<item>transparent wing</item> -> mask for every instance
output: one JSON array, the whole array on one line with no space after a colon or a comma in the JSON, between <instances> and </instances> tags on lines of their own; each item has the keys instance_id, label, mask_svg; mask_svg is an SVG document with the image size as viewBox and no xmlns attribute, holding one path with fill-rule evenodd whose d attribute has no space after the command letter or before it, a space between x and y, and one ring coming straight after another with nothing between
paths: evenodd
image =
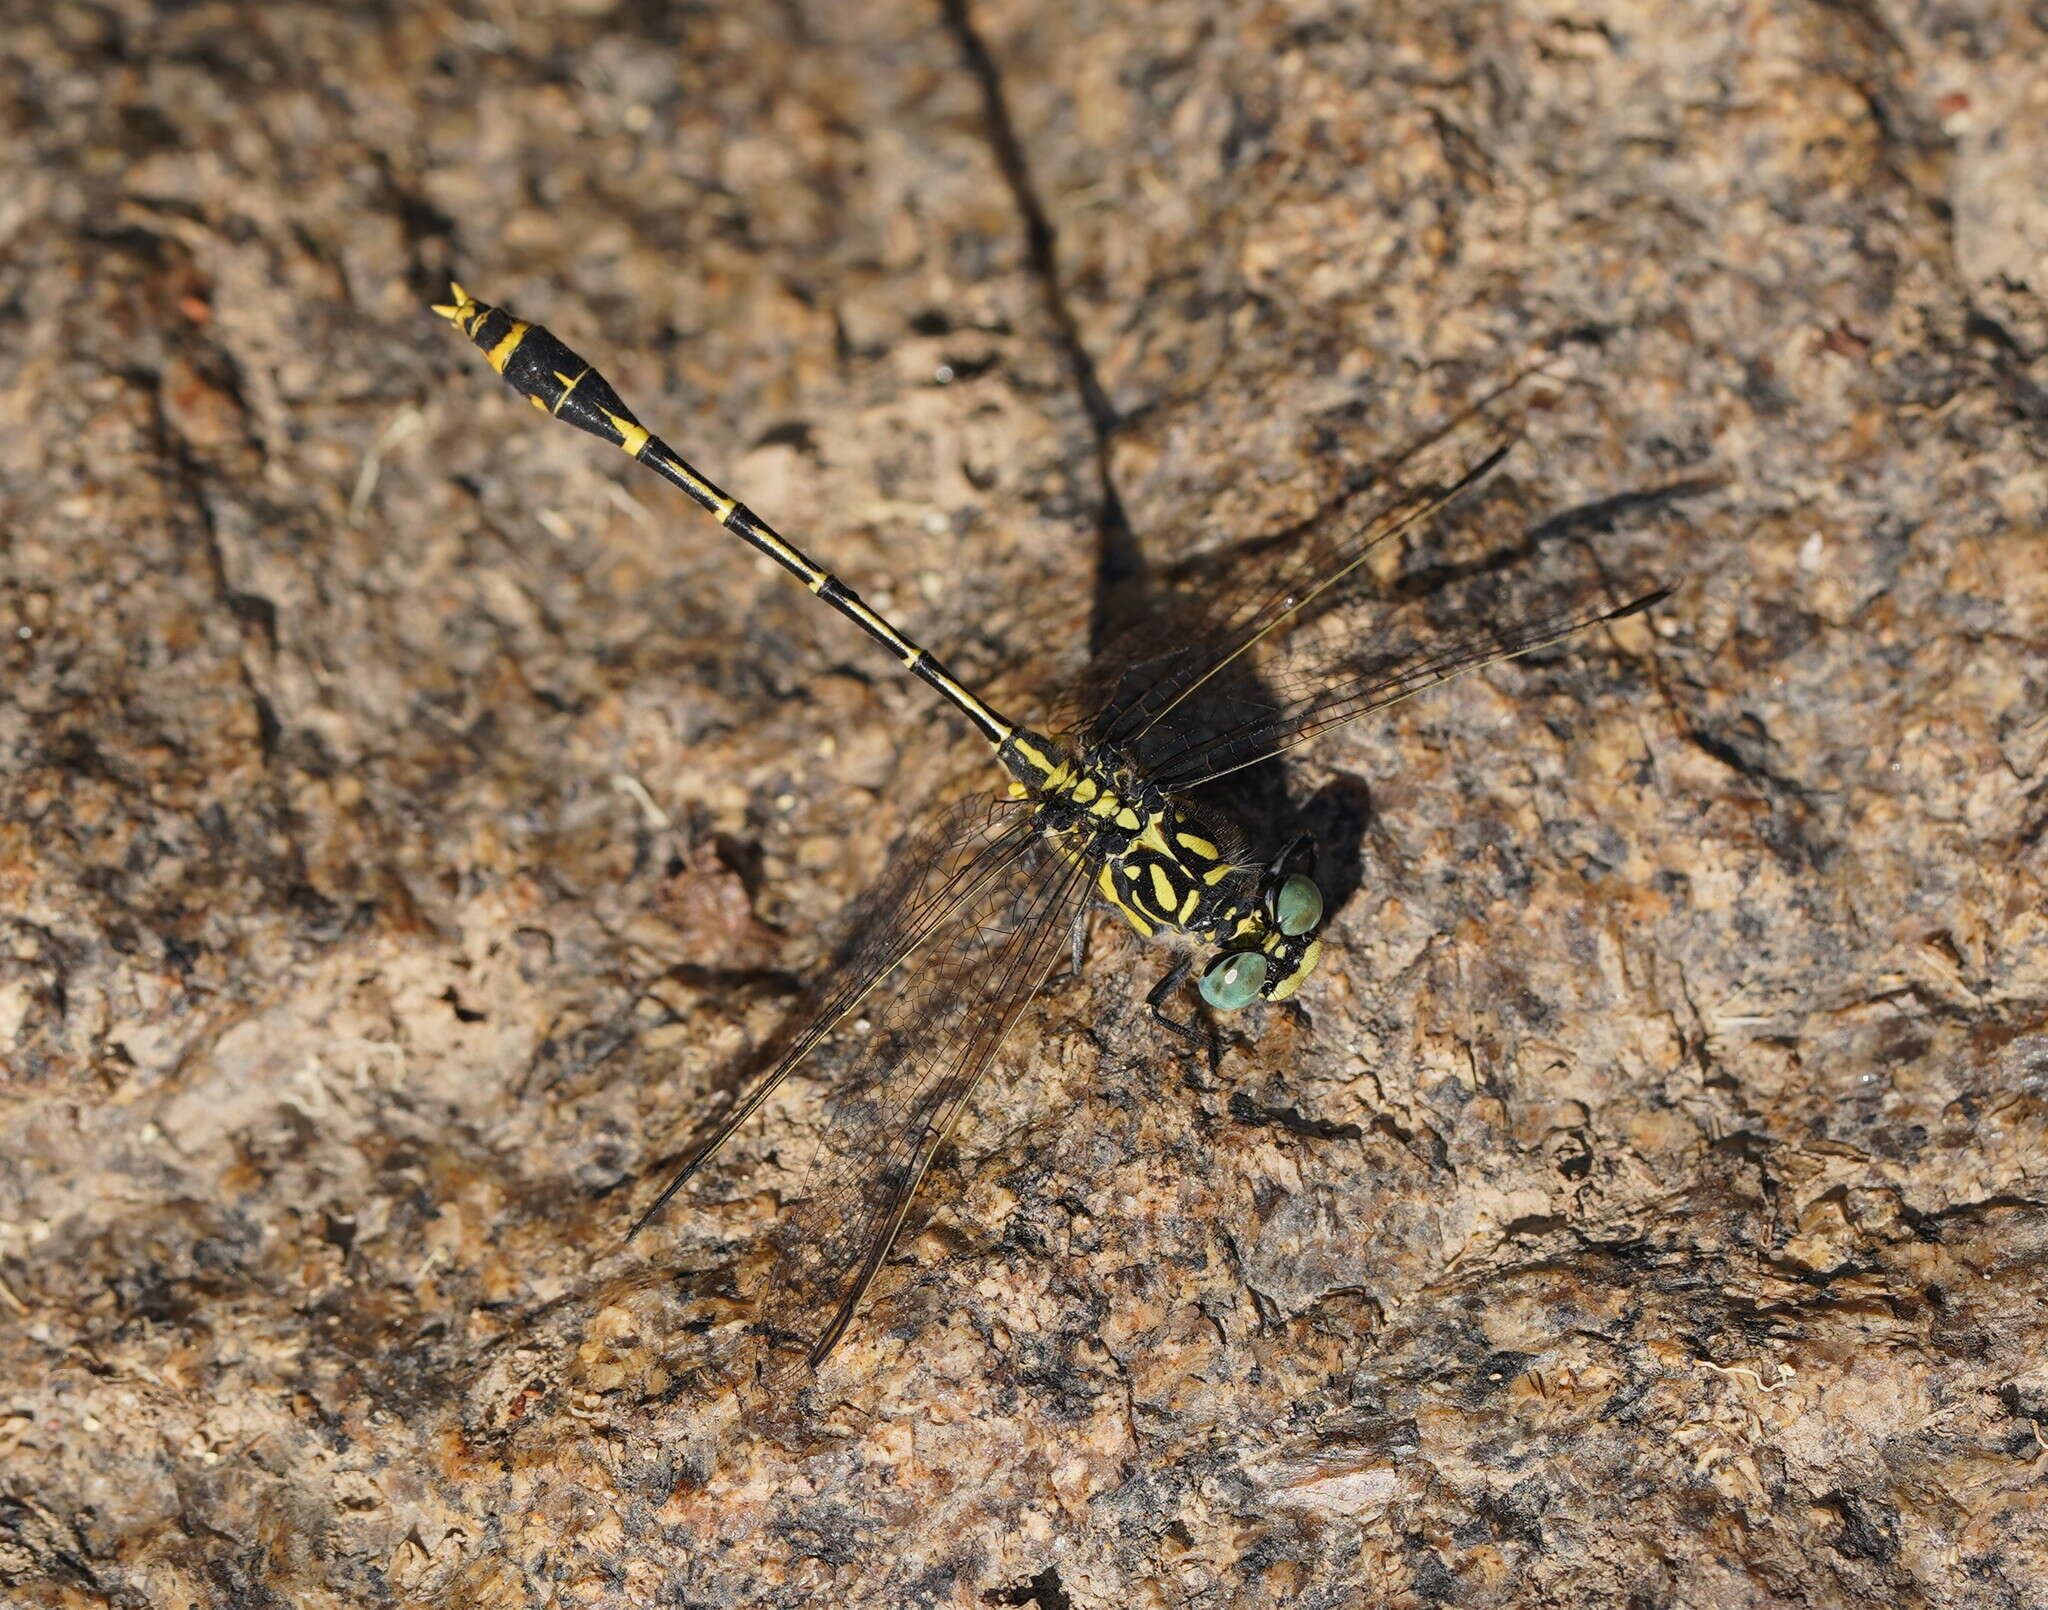
<instances>
[{"instance_id":1,"label":"transparent wing","mask_svg":"<svg viewBox=\"0 0 2048 1610\"><path fill-rule=\"evenodd\" d=\"M1367 564L1397 538L1436 514L1495 467L1515 439L1512 426L1482 404L1370 471L1334 508L1301 527L1234 548L1224 556L1199 556L1152 584L1141 625L1110 643L1081 674L1058 726L1073 726L1089 743L1118 746L1150 774L1161 758L1271 712L1270 692L1259 673L1263 651L1342 604L1372 579Z\"/></svg>"},{"instance_id":2,"label":"transparent wing","mask_svg":"<svg viewBox=\"0 0 2048 1610\"><path fill-rule=\"evenodd\" d=\"M1617 603L1603 589L1588 593L1586 584L1544 586L1524 575L1521 588L1498 577L1446 587L1427 602L1394 608L1367 627L1310 632L1288 646L1288 663L1267 672L1268 697L1262 710L1256 701L1241 700L1234 724L1208 728L1156 756L1154 779L1171 790L1192 789L1311 740L1322 733L1484 667L1543 648L1595 625L1637 613L1670 595L1663 586Z\"/></svg>"},{"instance_id":3,"label":"transparent wing","mask_svg":"<svg viewBox=\"0 0 2048 1610\"><path fill-rule=\"evenodd\" d=\"M807 1057L896 970L964 914L978 910L994 891L1012 888L1019 862L1027 858L1038 840L1027 807L1006 799L976 795L944 809L891 852L889 873L857 903L846 937L795 1019L804 1026L694 1150L628 1232L628 1240L639 1234Z\"/></svg>"},{"instance_id":4,"label":"transparent wing","mask_svg":"<svg viewBox=\"0 0 2048 1610\"><path fill-rule=\"evenodd\" d=\"M895 1242L936 1156L951 1137L973 1091L1022 1009L1053 969L1083 898L1087 869L1037 837L1005 859L949 914L944 932L893 973L863 1004L862 1019L847 1036L803 1198L778 1224L774 1274L759 1310L760 1379L771 1387L788 1386L821 1361L843 1334Z\"/></svg>"},{"instance_id":5,"label":"transparent wing","mask_svg":"<svg viewBox=\"0 0 2048 1610\"><path fill-rule=\"evenodd\" d=\"M1492 477L1516 440L1512 426L1482 406L1469 410L1373 474L1357 511L1241 549L1229 559L1232 579L1175 577L1161 596L1153 619L1100 655L1084 675L1079 728L1087 741L1120 746L1152 780L1174 791L1191 789L1299 745L1333 728L1490 664L1527 653L1657 603L1667 589L1615 592L1576 529L1703 490L1708 483L1684 482L1611 500L1586 518L1533 523L1509 477ZM1429 526L1429 564L1403 566L1403 538ZM1513 521L1513 535L1501 536L1502 516Z\"/></svg>"}]
</instances>

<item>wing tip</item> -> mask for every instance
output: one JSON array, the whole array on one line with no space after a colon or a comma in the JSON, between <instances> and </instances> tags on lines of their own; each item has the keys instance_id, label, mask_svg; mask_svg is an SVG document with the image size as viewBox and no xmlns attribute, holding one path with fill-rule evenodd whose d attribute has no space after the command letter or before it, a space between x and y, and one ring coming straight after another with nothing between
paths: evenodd
<instances>
[{"instance_id":1,"label":"wing tip","mask_svg":"<svg viewBox=\"0 0 2048 1610\"><path fill-rule=\"evenodd\" d=\"M672 1178L650 1206L644 1210L625 1233L622 1244L630 1245L639 1235L655 1221L670 1202L692 1178L706 1157L699 1157L691 1161Z\"/></svg>"}]
</instances>

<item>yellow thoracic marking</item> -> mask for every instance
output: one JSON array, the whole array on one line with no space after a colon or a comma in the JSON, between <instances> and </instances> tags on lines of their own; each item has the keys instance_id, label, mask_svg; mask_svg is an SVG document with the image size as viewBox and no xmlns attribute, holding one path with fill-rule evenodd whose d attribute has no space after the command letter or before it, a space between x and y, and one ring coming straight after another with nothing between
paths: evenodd
<instances>
[{"instance_id":1,"label":"yellow thoracic marking","mask_svg":"<svg viewBox=\"0 0 2048 1610\"><path fill-rule=\"evenodd\" d=\"M1219 863L1202 874L1203 881L1206 885L1213 886L1229 876L1234 869L1229 863Z\"/></svg>"},{"instance_id":2,"label":"yellow thoracic marking","mask_svg":"<svg viewBox=\"0 0 2048 1610\"><path fill-rule=\"evenodd\" d=\"M1175 891L1171 880L1163 867L1154 864L1149 868L1155 901L1155 908L1162 914L1169 913L1174 909Z\"/></svg>"},{"instance_id":3,"label":"yellow thoracic marking","mask_svg":"<svg viewBox=\"0 0 2048 1610\"><path fill-rule=\"evenodd\" d=\"M1141 826L1141 821L1136 811L1126 806L1115 815L1114 820L1118 826L1134 832Z\"/></svg>"},{"instance_id":4,"label":"yellow thoracic marking","mask_svg":"<svg viewBox=\"0 0 2048 1610\"><path fill-rule=\"evenodd\" d=\"M1103 794L1089 805L1090 813L1107 819L1115 817L1121 809L1121 802L1115 794ZM1136 826L1135 818L1131 825Z\"/></svg>"},{"instance_id":5,"label":"yellow thoracic marking","mask_svg":"<svg viewBox=\"0 0 2048 1610\"><path fill-rule=\"evenodd\" d=\"M1176 922L1183 928L1191 921L1199 901L1199 890L1191 886L1176 916Z\"/></svg>"},{"instance_id":6,"label":"yellow thoracic marking","mask_svg":"<svg viewBox=\"0 0 2048 1610\"><path fill-rule=\"evenodd\" d=\"M1230 935L1231 938L1242 938L1251 933L1255 933L1262 924L1256 915L1248 914L1240 917Z\"/></svg>"},{"instance_id":7,"label":"yellow thoracic marking","mask_svg":"<svg viewBox=\"0 0 2048 1610\"><path fill-rule=\"evenodd\" d=\"M503 374L511 358L522 343L531 326L523 321L512 321L505 335L486 354L487 360L497 373Z\"/></svg>"},{"instance_id":8,"label":"yellow thoracic marking","mask_svg":"<svg viewBox=\"0 0 2048 1610\"><path fill-rule=\"evenodd\" d=\"M1097 882L1098 889L1109 903L1122 913L1141 937L1150 938L1156 930L1155 924L1129 902L1117 888L1113 879L1113 869L1105 863L1098 875Z\"/></svg>"},{"instance_id":9,"label":"yellow thoracic marking","mask_svg":"<svg viewBox=\"0 0 2048 1610\"><path fill-rule=\"evenodd\" d=\"M1081 777L1074 785L1071 796L1075 803L1084 805L1095 799L1100 792L1098 785L1091 778Z\"/></svg>"},{"instance_id":10,"label":"yellow thoracic marking","mask_svg":"<svg viewBox=\"0 0 2048 1610\"><path fill-rule=\"evenodd\" d=\"M1185 832L1177 832L1175 836L1179 843L1194 854L1204 859L1213 861L1219 859L1220 851L1217 845L1197 835Z\"/></svg>"},{"instance_id":11,"label":"yellow thoracic marking","mask_svg":"<svg viewBox=\"0 0 2048 1610\"><path fill-rule=\"evenodd\" d=\"M630 457L637 458L650 440L650 433L642 426L607 413L606 418L621 435L620 448Z\"/></svg>"},{"instance_id":12,"label":"yellow thoracic marking","mask_svg":"<svg viewBox=\"0 0 2048 1610\"><path fill-rule=\"evenodd\" d=\"M1178 860L1166 841L1157 815L1145 820L1144 825L1132 847L1146 849L1170 860Z\"/></svg>"}]
</instances>

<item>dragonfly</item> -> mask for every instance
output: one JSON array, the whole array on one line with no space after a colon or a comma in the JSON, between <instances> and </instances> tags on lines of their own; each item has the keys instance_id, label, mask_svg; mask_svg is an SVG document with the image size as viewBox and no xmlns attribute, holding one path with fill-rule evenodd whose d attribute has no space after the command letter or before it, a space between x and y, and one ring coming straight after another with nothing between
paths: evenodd
<instances>
[{"instance_id":1,"label":"dragonfly","mask_svg":"<svg viewBox=\"0 0 2048 1610\"><path fill-rule=\"evenodd\" d=\"M1445 577L1441 588L1359 633L1347 607L1372 558L1495 470L1514 438L1480 408L1380 469L1369 509L1288 555L1259 555L1248 586L1183 593L1153 619L1096 653L1048 720L1033 728L999 711L844 583L648 431L601 373L548 330L469 296L458 283L435 311L468 336L512 389L545 413L609 443L686 494L726 530L779 565L965 719L990 750L1006 786L943 810L860 901L800 1028L687 1155L627 1234L641 1233L801 1065L816 1058L834 1064L816 1151L804 1188L775 1231L775 1267L753 1324L757 1380L793 1381L818 1368L842 1339L905 1228L920 1190L1024 1011L1069 950L1079 971L1085 919L1105 905L1173 956L1145 1000L1157 1024L1213 1051L1213 1030L1168 1008L1198 965L1196 994L1216 1014L1290 999L1318 968L1326 907L1306 835L1263 846L1215 800L1209 785L1431 688L1652 607L1671 591L1658 585L1624 599L1583 579L1515 591L1491 568Z\"/></svg>"}]
</instances>

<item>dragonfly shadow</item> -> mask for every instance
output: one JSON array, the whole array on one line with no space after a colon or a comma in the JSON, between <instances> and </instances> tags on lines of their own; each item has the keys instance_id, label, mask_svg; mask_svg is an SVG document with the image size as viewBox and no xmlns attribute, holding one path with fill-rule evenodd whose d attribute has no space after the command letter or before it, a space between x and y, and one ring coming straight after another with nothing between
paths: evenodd
<instances>
[{"instance_id":1,"label":"dragonfly shadow","mask_svg":"<svg viewBox=\"0 0 2048 1610\"><path fill-rule=\"evenodd\" d=\"M1240 828L1245 860L1275 866L1304 838L1315 845L1313 871L1328 914L1342 908L1364 882L1364 837L1374 809L1369 786L1343 774L1304 797L1281 756L1318 734L1497 661L1529 653L1656 602L1663 590L1629 595L1615 586L1589 539L1720 484L1700 477L1626 491L1561 512L1541 513L1537 494L1513 473L1514 428L1480 406L1346 481L1320 508L1276 531L1131 576L1099 592L1098 614L1108 635L1062 712L1084 744L1126 755L1136 772Z\"/></svg>"},{"instance_id":2,"label":"dragonfly shadow","mask_svg":"<svg viewBox=\"0 0 2048 1610\"><path fill-rule=\"evenodd\" d=\"M1509 540L1471 558L1437 560L1408 570L1387 592L1389 602L1426 602L1488 578L1503 578L1542 559L1548 550L1566 544L1578 545L1587 559L1589 576L1602 585L1610 585L1596 552L1585 546L1591 538L1616 532L1626 520L1658 512L1674 504L1718 490L1724 483L1717 477L1692 477L1617 493L1547 515L1524 528L1518 540Z\"/></svg>"}]
</instances>

